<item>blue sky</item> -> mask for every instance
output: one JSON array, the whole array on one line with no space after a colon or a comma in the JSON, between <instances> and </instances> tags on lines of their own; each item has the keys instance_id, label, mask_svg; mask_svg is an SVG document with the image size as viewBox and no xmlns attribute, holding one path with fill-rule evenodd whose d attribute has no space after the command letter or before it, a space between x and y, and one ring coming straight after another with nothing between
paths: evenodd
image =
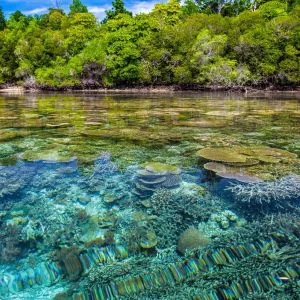
<instances>
[{"instance_id":1,"label":"blue sky","mask_svg":"<svg viewBox=\"0 0 300 300\"><path fill-rule=\"evenodd\" d=\"M56 6L55 5L56 0L0 0L0 5L3 9L6 15L8 15L14 11L19 10L28 15L35 14L41 14L47 12L47 8ZM153 8L156 3L167 2L164 0L140 0L142 1L134 0L125 0L126 8L135 13L144 12L148 12ZM93 12L99 19L103 18L105 10L110 9L112 0L82 0L82 4L83 3L88 6L90 12ZM72 0L57 0L62 8L67 9Z\"/></svg>"}]
</instances>

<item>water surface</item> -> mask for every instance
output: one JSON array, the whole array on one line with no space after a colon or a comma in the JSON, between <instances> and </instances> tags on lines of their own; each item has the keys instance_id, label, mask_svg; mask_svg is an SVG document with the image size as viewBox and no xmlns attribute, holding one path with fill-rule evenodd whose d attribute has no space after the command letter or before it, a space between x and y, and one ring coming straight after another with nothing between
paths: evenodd
<instances>
[{"instance_id":1,"label":"water surface","mask_svg":"<svg viewBox=\"0 0 300 300\"><path fill-rule=\"evenodd\" d=\"M299 273L300 115L300 101L296 96L256 97L227 94L183 93L168 95L102 95L90 94L56 94L0 95L0 299L105 299L243 299L254 294L270 299L294 299L299 291Z\"/></svg>"}]
</instances>

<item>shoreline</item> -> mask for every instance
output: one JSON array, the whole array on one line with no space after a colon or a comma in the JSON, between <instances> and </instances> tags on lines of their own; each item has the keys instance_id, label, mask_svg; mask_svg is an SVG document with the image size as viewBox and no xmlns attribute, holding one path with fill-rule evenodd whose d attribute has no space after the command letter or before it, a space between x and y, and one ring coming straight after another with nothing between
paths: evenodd
<instances>
[{"instance_id":1,"label":"shoreline","mask_svg":"<svg viewBox=\"0 0 300 300\"><path fill-rule=\"evenodd\" d=\"M300 95L300 87L298 86L293 88L287 87L276 87L256 88L248 86L235 86L231 87L217 86L162 86L140 87L127 87L105 88L95 88L73 87L60 88L48 87L41 87L29 88L22 86L13 86L6 86L0 87L0 94L14 94L37 93L49 93L53 92L72 93L88 93L111 94L125 93L130 94L156 94L179 93L183 93L212 92L216 92L239 93L246 95L264 94L268 93L269 94L294 94Z\"/></svg>"}]
</instances>

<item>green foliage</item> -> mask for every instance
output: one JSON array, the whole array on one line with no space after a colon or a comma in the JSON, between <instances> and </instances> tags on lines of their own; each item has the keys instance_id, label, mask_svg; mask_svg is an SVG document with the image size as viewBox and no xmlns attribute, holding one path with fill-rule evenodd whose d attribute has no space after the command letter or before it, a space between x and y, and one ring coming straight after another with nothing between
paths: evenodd
<instances>
[{"instance_id":1,"label":"green foliage","mask_svg":"<svg viewBox=\"0 0 300 300\"><path fill-rule=\"evenodd\" d=\"M112 9L105 12L106 13L106 17L105 18L102 22L104 25L108 21L116 17L117 15L122 14L127 14L131 16L132 14L125 8L124 1L120 0L117 0L112 2Z\"/></svg>"},{"instance_id":2,"label":"green foliage","mask_svg":"<svg viewBox=\"0 0 300 300\"><path fill-rule=\"evenodd\" d=\"M269 20L274 18L280 16L286 15L287 11L287 5L288 4L277 1L271 1L264 4L260 7L260 12L264 18Z\"/></svg>"},{"instance_id":3,"label":"green foliage","mask_svg":"<svg viewBox=\"0 0 300 300\"><path fill-rule=\"evenodd\" d=\"M178 23L182 14L181 8L179 0L169 0L168 3L164 4L157 4L154 9L153 14L154 20L158 22L159 22L159 28L167 24L170 25L174 25Z\"/></svg>"},{"instance_id":4,"label":"green foliage","mask_svg":"<svg viewBox=\"0 0 300 300\"><path fill-rule=\"evenodd\" d=\"M200 12L200 9L198 5L192 0L185 0L184 3L184 4L181 8L182 11L184 15L190 15Z\"/></svg>"},{"instance_id":5,"label":"green foliage","mask_svg":"<svg viewBox=\"0 0 300 300\"><path fill-rule=\"evenodd\" d=\"M6 26L6 22L4 14L2 9L0 6L0 30L4 30L4 29Z\"/></svg>"},{"instance_id":6,"label":"green foliage","mask_svg":"<svg viewBox=\"0 0 300 300\"><path fill-rule=\"evenodd\" d=\"M186 0L182 5L179 0L170 0L166 3L156 5L152 12L134 16L125 9L124 1L113 1L111 10L106 12L106 19L100 24L93 14L87 12L86 7L79 1L73 1L69 16L60 9L49 9L48 13L39 17L27 17L19 11L12 13L6 22L3 16L0 12L0 27L2 15L5 22L0 31L0 83L10 83L23 81L27 85L36 84L57 87L82 86L88 87L136 85L167 85L171 84L186 85L196 84L229 86L244 85L298 85L300 76L300 6L297 1L288 0L284 1L217 0L203 1Z\"/></svg>"},{"instance_id":7,"label":"green foliage","mask_svg":"<svg viewBox=\"0 0 300 300\"><path fill-rule=\"evenodd\" d=\"M221 14L224 16L232 16L237 15L243 11L248 9L253 5L253 1L251 0L195 0L198 5L200 9L200 11L207 13L216 13Z\"/></svg>"},{"instance_id":8,"label":"green foliage","mask_svg":"<svg viewBox=\"0 0 300 300\"><path fill-rule=\"evenodd\" d=\"M70 6L70 14L79 13L87 13L88 11L87 7L86 6L82 4L80 0L73 0L72 4Z\"/></svg>"},{"instance_id":9,"label":"green foliage","mask_svg":"<svg viewBox=\"0 0 300 300\"><path fill-rule=\"evenodd\" d=\"M210 64L203 67L201 71L200 83L209 83L215 85L223 86L227 87L234 86L240 86L244 85L251 80L251 74L247 67L243 66L237 66L237 61L219 57L213 61L215 62Z\"/></svg>"}]
</instances>

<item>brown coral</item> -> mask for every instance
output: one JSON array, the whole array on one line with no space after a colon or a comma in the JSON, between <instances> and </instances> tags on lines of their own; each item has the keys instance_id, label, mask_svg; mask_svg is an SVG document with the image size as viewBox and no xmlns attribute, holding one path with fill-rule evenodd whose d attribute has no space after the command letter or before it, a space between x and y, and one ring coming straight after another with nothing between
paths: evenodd
<instances>
[{"instance_id":1,"label":"brown coral","mask_svg":"<svg viewBox=\"0 0 300 300\"><path fill-rule=\"evenodd\" d=\"M232 146L230 147L206 148L197 151L196 155L203 159L210 161L204 165L205 169L215 172L219 176L224 178L235 179L242 182L256 182L262 180L271 179L274 169L272 165L276 164L276 171L278 174L278 170L282 171L282 176L285 175L285 166L289 164L297 163L297 154L280 149L261 146ZM271 174L267 173L271 170Z\"/></svg>"},{"instance_id":2,"label":"brown coral","mask_svg":"<svg viewBox=\"0 0 300 300\"><path fill-rule=\"evenodd\" d=\"M73 247L67 248L62 248L56 251L55 255L57 260L61 262L63 265L70 280L75 280L79 277L83 270L83 268L79 258L80 249L78 247L74 246Z\"/></svg>"}]
</instances>

